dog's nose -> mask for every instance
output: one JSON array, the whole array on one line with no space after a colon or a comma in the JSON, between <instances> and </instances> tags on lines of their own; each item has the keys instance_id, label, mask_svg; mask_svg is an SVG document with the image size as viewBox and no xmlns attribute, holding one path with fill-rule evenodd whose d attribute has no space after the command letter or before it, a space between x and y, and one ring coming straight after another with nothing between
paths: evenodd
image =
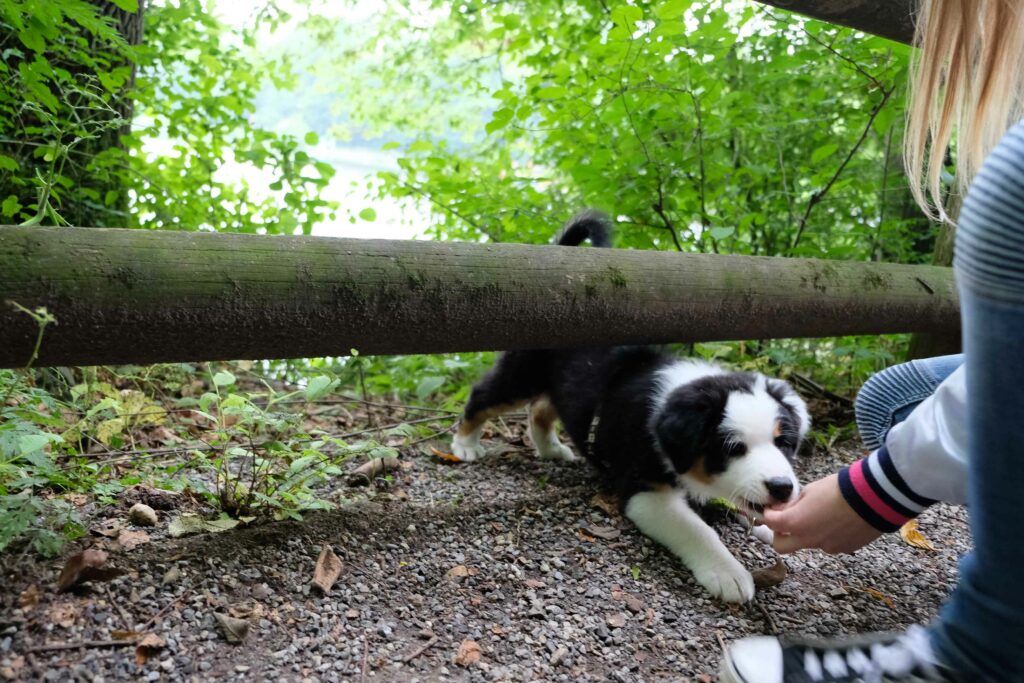
<instances>
[{"instance_id":1,"label":"dog's nose","mask_svg":"<svg viewBox=\"0 0 1024 683\"><path fill-rule=\"evenodd\" d=\"M767 489L769 496L778 502L787 502L790 498L793 492L794 486L792 480L786 477L776 477L765 481L764 483Z\"/></svg>"}]
</instances>

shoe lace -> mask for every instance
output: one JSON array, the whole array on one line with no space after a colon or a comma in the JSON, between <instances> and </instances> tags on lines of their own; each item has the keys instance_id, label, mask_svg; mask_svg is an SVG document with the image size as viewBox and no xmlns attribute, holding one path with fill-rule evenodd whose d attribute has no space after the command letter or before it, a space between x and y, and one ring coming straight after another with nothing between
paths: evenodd
<instances>
[{"instance_id":1,"label":"shoe lace","mask_svg":"<svg viewBox=\"0 0 1024 683\"><path fill-rule=\"evenodd\" d=\"M825 648L806 647L803 652L803 668L810 681L844 681L870 683L884 683L888 681L939 681L943 680L932 661L930 644L925 630L920 627L912 627L905 634L892 641L852 646Z\"/></svg>"}]
</instances>

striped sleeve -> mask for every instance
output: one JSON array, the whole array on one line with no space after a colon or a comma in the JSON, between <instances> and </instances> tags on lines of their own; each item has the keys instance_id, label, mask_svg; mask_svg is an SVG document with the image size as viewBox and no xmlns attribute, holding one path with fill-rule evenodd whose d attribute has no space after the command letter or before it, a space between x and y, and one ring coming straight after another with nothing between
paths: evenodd
<instances>
[{"instance_id":1,"label":"striped sleeve","mask_svg":"<svg viewBox=\"0 0 1024 683\"><path fill-rule=\"evenodd\" d=\"M844 499L870 525L882 532L893 532L936 501L923 497L910 488L896 469L887 448L883 446L867 457L839 471L839 486Z\"/></svg>"}]
</instances>

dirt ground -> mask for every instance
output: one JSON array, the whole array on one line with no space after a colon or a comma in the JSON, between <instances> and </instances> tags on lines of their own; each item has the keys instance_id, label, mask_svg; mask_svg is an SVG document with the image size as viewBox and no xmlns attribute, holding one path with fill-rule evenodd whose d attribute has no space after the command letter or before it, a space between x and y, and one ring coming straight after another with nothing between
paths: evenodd
<instances>
[{"instance_id":1,"label":"dirt ground","mask_svg":"<svg viewBox=\"0 0 1024 683\"><path fill-rule=\"evenodd\" d=\"M785 558L788 575L780 585L760 590L754 604L732 607L709 598L676 559L634 530L628 522L595 504L596 481L586 466L536 460L522 439L523 424L511 421L490 434L491 456L473 464L448 463L430 454L430 442L405 449L393 477L363 489L338 488L350 502L335 511L307 515L306 519L178 538L165 534L173 509L158 510L160 520L149 541L129 551L109 548L109 565L127 572L116 579L56 595L54 587L65 558L42 562L27 556L2 559L3 589L0 607L0 677L12 680L81 681L145 680L402 681L714 681L723 644L750 634L777 633L828 634L895 629L930 620L957 580L957 560L970 546L964 509L938 505L921 516L920 529L936 550L915 549L893 534L852 556L830 557L810 550ZM769 567L777 560L772 550L747 535L728 511L705 511L735 553L748 568ZM798 469L805 482L830 472L862 454L850 443L802 456ZM317 559L325 543L341 558L341 575L326 597L310 585ZM154 634L162 645L137 653L135 641L118 639L118 630ZM216 614L242 619L243 642L230 644ZM99 508L91 526L125 515L133 499L128 495L120 508ZM67 554L105 541L93 536L72 544Z\"/></svg>"}]
</instances>

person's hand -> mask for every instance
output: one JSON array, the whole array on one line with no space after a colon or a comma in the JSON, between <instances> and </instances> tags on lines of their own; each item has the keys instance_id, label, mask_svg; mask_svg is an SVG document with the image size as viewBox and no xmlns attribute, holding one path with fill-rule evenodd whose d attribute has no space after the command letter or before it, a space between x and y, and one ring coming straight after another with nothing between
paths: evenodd
<instances>
[{"instance_id":1,"label":"person's hand","mask_svg":"<svg viewBox=\"0 0 1024 683\"><path fill-rule=\"evenodd\" d=\"M837 475L833 475L806 485L796 501L782 510L766 509L763 514L763 522L774 531L774 549L780 553L789 553L806 548L818 548L829 554L852 553L878 538L882 533L863 520L848 504L840 491Z\"/></svg>"}]
</instances>

